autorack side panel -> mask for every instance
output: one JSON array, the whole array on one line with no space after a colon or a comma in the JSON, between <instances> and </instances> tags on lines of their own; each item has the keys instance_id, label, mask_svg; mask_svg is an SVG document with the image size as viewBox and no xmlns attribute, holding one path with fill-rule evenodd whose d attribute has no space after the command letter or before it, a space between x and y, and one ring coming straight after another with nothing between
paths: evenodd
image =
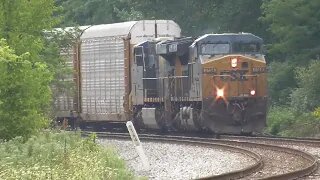
<instances>
[{"instance_id":1,"label":"autorack side panel","mask_svg":"<svg viewBox=\"0 0 320 180\"><path fill-rule=\"evenodd\" d=\"M109 119L114 121L123 119L121 117L124 111L123 102L124 104L125 86L124 45L123 36L112 36L110 37L102 37L86 39L82 39L81 50L81 74L82 78L81 87L81 104L82 114L90 120L105 120ZM109 115L115 115L113 116L107 116Z\"/></svg>"}]
</instances>

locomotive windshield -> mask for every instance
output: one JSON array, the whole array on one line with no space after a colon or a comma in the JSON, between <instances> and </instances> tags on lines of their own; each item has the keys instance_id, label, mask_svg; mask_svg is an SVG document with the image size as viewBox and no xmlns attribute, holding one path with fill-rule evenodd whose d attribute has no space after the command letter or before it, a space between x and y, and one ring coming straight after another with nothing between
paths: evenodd
<instances>
[{"instance_id":1,"label":"locomotive windshield","mask_svg":"<svg viewBox=\"0 0 320 180\"><path fill-rule=\"evenodd\" d=\"M219 57L228 54L243 54L251 56L258 56L262 55L262 48L263 40L255 35L248 33L241 33L237 34L233 33L225 34L207 34L203 36L198 38L193 44L194 46L198 46L198 52L200 56L205 57L204 59L212 57Z\"/></svg>"},{"instance_id":2,"label":"locomotive windshield","mask_svg":"<svg viewBox=\"0 0 320 180\"><path fill-rule=\"evenodd\" d=\"M229 43L218 43L202 44L201 47L201 54L204 55L218 55L236 53L242 53L255 54L259 54L261 49L261 45L258 43L253 43L255 42L250 43L234 42L233 42L231 46ZM232 50L231 48L232 45Z\"/></svg>"}]
</instances>

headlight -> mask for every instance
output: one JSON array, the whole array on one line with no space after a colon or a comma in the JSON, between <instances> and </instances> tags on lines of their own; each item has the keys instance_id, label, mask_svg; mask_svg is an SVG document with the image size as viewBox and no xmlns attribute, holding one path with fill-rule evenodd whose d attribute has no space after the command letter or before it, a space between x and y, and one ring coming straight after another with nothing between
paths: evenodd
<instances>
[{"instance_id":1,"label":"headlight","mask_svg":"<svg viewBox=\"0 0 320 180\"><path fill-rule=\"evenodd\" d=\"M224 95L224 90L222 89L218 89L217 87L217 97L223 97Z\"/></svg>"},{"instance_id":2,"label":"headlight","mask_svg":"<svg viewBox=\"0 0 320 180\"><path fill-rule=\"evenodd\" d=\"M250 93L253 97L256 93L256 91L255 90L251 90Z\"/></svg>"}]
</instances>

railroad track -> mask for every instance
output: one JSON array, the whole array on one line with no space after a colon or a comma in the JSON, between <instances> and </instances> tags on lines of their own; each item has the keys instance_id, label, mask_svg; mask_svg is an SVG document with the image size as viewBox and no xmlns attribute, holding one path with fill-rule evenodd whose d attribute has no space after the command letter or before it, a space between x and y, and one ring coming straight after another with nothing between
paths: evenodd
<instances>
[{"instance_id":1,"label":"railroad track","mask_svg":"<svg viewBox=\"0 0 320 180\"><path fill-rule=\"evenodd\" d=\"M223 139L237 141L258 142L266 144L270 144L279 146L284 147L288 147L300 150L301 151L307 152L311 154L318 159L318 162L320 162L320 139L310 138L297 138L277 137L254 137L236 136L224 135L220 137ZM304 177L303 179L312 179L317 180L315 179L320 179L320 169L319 167L316 171L309 176Z\"/></svg>"},{"instance_id":2,"label":"railroad track","mask_svg":"<svg viewBox=\"0 0 320 180\"><path fill-rule=\"evenodd\" d=\"M217 175L200 178L203 179L237 179L241 178L246 179L293 179L305 176L313 172L317 169L317 158L310 154L296 149L274 145L255 142L252 142L248 140L241 140L242 137L223 136L219 139L195 137L165 135L145 134L139 134L140 139L148 141L155 141L179 143L190 143L194 145L208 146L212 146L231 151L240 152L254 159L255 163L252 165L239 170ZM110 133L96 132L97 136L102 138L104 137L126 139L130 138L129 133ZM290 162L282 162L282 160L290 159L297 162L291 164ZM86 136L92 132L81 132ZM304 140L299 139L300 143ZM280 170L282 172L274 173ZM292 167L295 163L296 167Z\"/></svg>"}]
</instances>

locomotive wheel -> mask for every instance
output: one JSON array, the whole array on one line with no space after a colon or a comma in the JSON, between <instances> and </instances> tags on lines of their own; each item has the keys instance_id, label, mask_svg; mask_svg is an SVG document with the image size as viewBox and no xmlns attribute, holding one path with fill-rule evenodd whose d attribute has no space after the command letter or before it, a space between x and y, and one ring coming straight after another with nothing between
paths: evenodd
<instances>
[{"instance_id":1,"label":"locomotive wheel","mask_svg":"<svg viewBox=\"0 0 320 180\"><path fill-rule=\"evenodd\" d=\"M156 108L156 112L155 110L156 115L155 117L157 124L161 130L162 131L167 131L166 123L165 114L162 108Z\"/></svg>"},{"instance_id":2,"label":"locomotive wheel","mask_svg":"<svg viewBox=\"0 0 320 180\"><path fill-rule=\"evenodd\" d=\"M232 117L235 122L236 125L241 125L242 120L243 118L242 119L242 114L240 110L235 110L237 111L233 112Z\"/></svg>"},{"instance_id":3,"label":"locomotive wheel","mask_svg":"<svg viewBox=\"0 0 320 180\"><path fill-rule=\"evenodd\" d=\"M173 123L173 127L180 130L184 130L181 124L180 113L181 112L178 112L175 117Z\"/></svg>"},{"instance_id":4,"label":"locomotive wheel","mask_svg":"<svg viewBox=\"0 0 320 180\"><path fill-rule=\"evenodd\" d=\"M193 117L193 121L196 128L197 129L200 131L204 130L203 129L202 123L201 120L201 110L195 109L194 112Z\"/></svg>"},{"instance_id":5,"label":"locomotive wheel","mask_svg":"<svg viewBox=\"0 0 320 180\"><path fill-rule=\"evenodd\" d=\"M214 126L214 125L212 121L211 122L210 117L208 113L209 112L206 112L202 110L200 113L199 119L201 120L199 120L201 123L201 131L208 133L216 133L212 130Z\"/></svg>"}]
</instances>

